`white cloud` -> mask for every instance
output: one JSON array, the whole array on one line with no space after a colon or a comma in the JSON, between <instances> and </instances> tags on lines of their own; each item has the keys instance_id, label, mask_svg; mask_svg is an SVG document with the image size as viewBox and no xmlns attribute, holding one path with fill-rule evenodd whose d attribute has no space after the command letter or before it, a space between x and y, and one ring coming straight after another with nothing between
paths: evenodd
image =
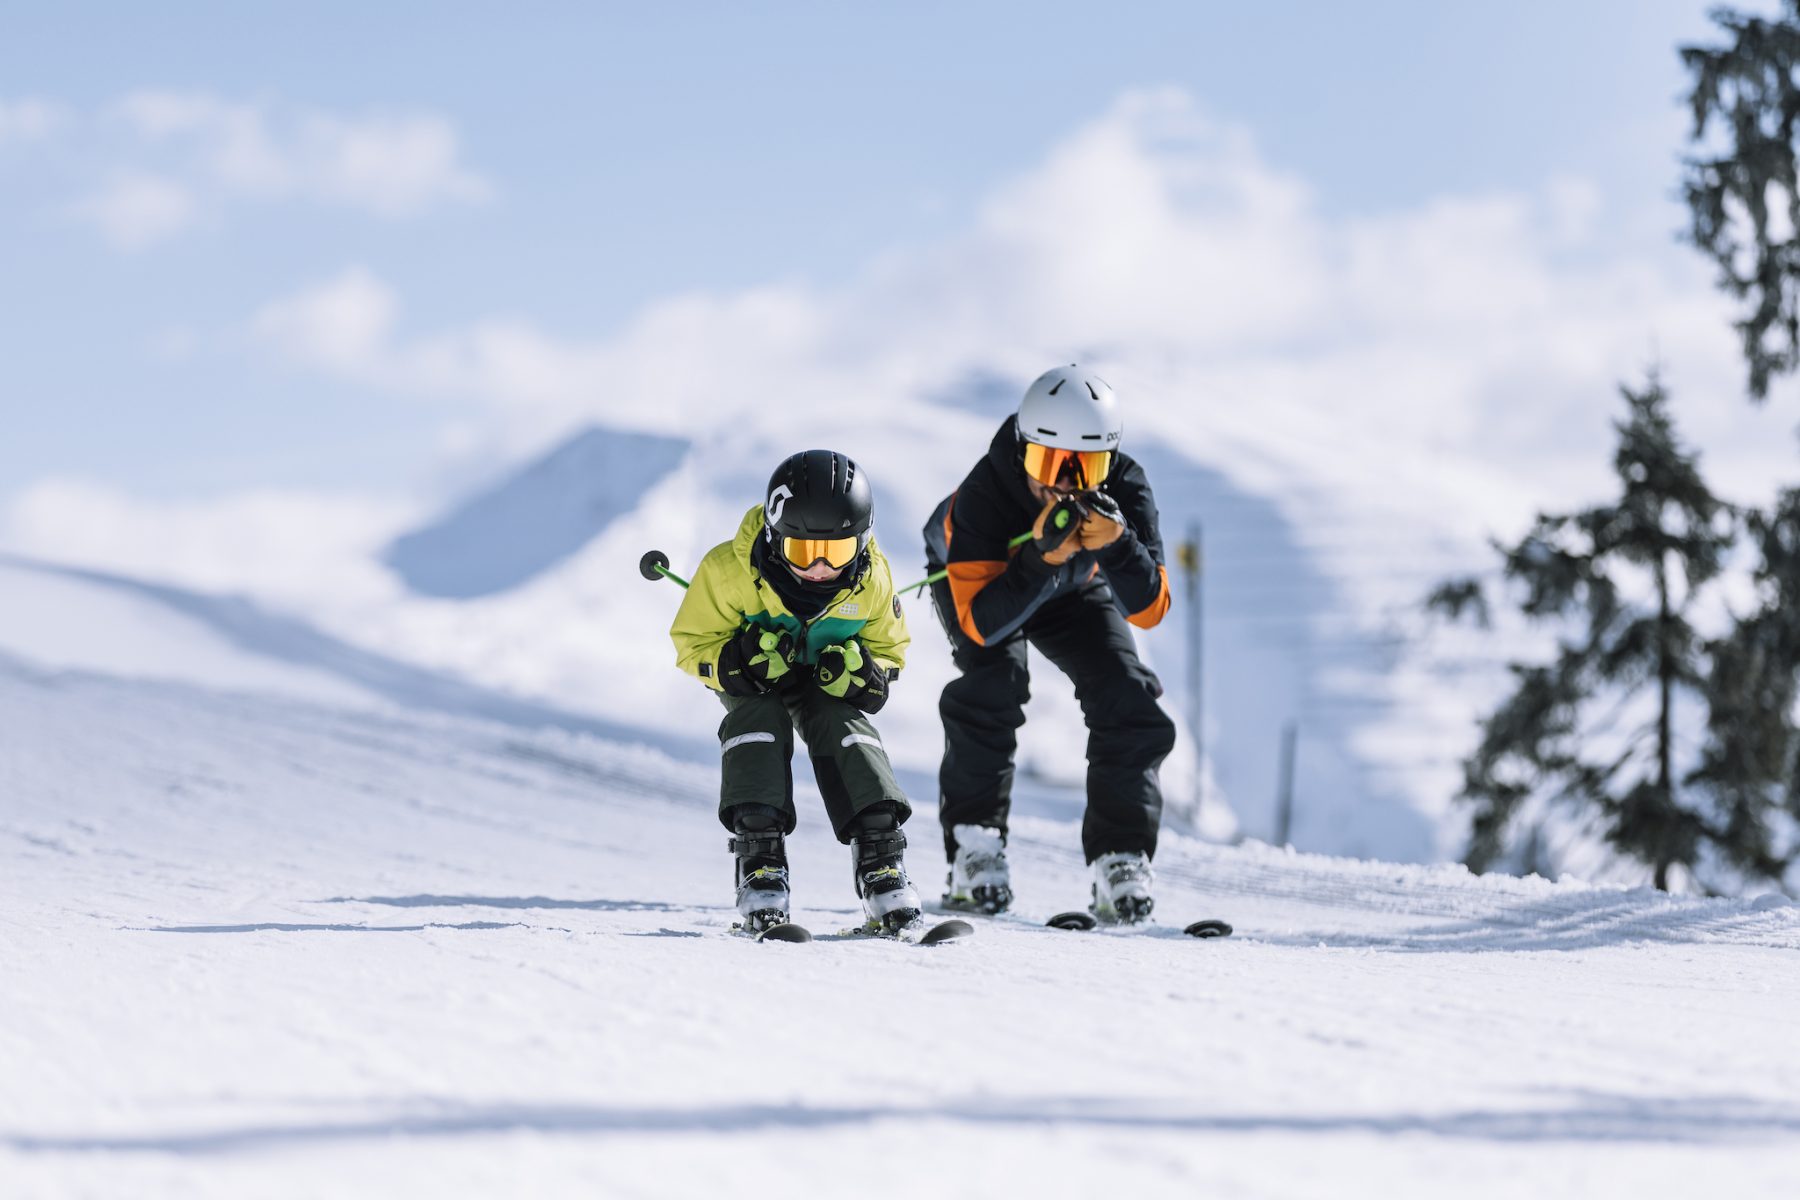
<instances>
[{"instance_id":1,"label":"white cloud","mask_svg":"<svg viewBox=\"0 0 1800 1200\"><path fill-rule=\"evenodd\" d=\"M199 217L250 202L300 202L367 212L389 220L412 217L443 205L482 202L492 194L492 186L464 163L456 127L439 114L376 111L353 115L260 102L238 102L205 93L141 91L126 96L100 115L75 123L98 157L118 163L112 176L70 207L75 216L96 226L112 243L135 250L187 230ZM65 117L58 108L39 102L0 106L0 139L40 137Z\"/></svg>"},{"instance_id":2,"label":"white cloud","mask_svg":"<svg viewBox=\"0 0 1800 1200\"><path fill-rule=\"evenodd\" d=\"M844 414L895 411L978 370L1027 380L1046 364L1078 354L1102 360L1135 397L1134 427L1183 444L1261 488L1302 476L1318 488L1401 478L1422 455L1432 473L1451 460L1491 477L1488 518L1590 486L1603 475L1614 387L1660 355L1696 430L1726 453L1762 459L1755 478L1773 477L1781 423L1741 401L1728 316L1701 268L1668 244L1628 254L1602 254L1592 231L1619 216L1588 182L1558 178L1536 193L1447 197L1401 211L1338 218L1322 213L1305 182L1264 162L1247 133L1209 117L1177 90L1130 94L987 199L970 228L938 244L876 259L857 280L831 292L792 286L670 297L609 338L556 339L519 320L494 319L415 337L400 337L398 293L362 269L268 307L257 331L289 359L399 392L488 399L499 436L523 447L584 419L680 432L776 402L802 419L852 424Z\"/></svg>"},{"instance_id":3,"label":"white cloud","mask_svg":"<svg viewBox=\"0 0 1800 1200\"><path fill-rule=\"evenodd\" d=\"M447 120L438 115L377 112L351 116L315 110L285 111L263 103L232 102L208 94L146 91L130 94L115 107L115 117L147 144L171 151L186 151L195 170L213 186L228 194L271 198L296 197L397 217L417 214L439 203L480 201L490 194L490 186L461 163L458 134Z\"/></svg>"},{"instance_id":4,"label":"white cloud","mask_svg":"<svg viewBox=\"0 0 1800 1200\"><path fill-rule=\"evenodd\" d=\"M1361 507L1371 522L1409 512L1468 531L1506 527L1536 506L1577 500L1604 481L1617 382L1637 378L1654 354L1667 366L1683 426L1743 499L1787 474L1793 414L1744 403L1727 310L1699 265L1668 244L1604 252L1593 231L1635 218L1579 179L1550 180L1540 192L1446 197L1402 210L1348 217L1323 213L1304 181L1267 164L1247 134L1200 111L1179 91L1131 94L989 197L966 228L936 244L878 257L851 283L829 290L793 285L665 298L609 337L560 338L514 316L414 334L395 286L360 265L264 305L251 324L255 340L288 364L401 394L486 402L450 405L456 445L502 456L540 448L563 429L588 421L691 436L713 427L773 431L768 412L850 445L901 445L929 415L919 397L942 396L978 372L1024 382L1049 363L1081 356L1102 365L1131 405L1129 437L1176 444L1252 489L1296 506ZM147 139L195 137L224 150L235 187L284 187L286 156L256 109L146 92L121 111ZM924 503L950 480L913 470Z\"/></svg>"},{"instance_id":5,"label":"white cloud","mask_svg":"<svg viewBox=\"0 0 1800 1200\"><path fill-rule=\"evenodd\" d=\"M378 115L352 120L313 114L304 121L294 158L303 188L318 198L394 217L420 212L440 201L480 201L490 193L487 183L458 164L458 140L454 127L439 117Z\"/></svg>"},{"instance_id":6,"label":"white cloud","mask_svg":"<svg viewBox=\"0 0 1800 1200\"><path fill-rule=\"evenodd\" d=\"M0 100L0 145L41 141L52 135L67 119L67 113L61 106L41 99L27 98L13 101Z\"/></svg>"},{"instance_id":7,"label":"white cloud","mask_svg":"<svg viewBox=\"0 0 1800 1200\"><path fill-rule=\"evenodd\" d=\"M388 383L381 359L398 310L398 300L393 290L362 266L346 270L337 279L264 307L253 322L257 335L296 359L368 381Z\"/></svg>"},{"instance_id":8,"label":"white cloud","mask_svg":"<svg viewBox=\"0 0 1800 1200\"><path fill-rule=\"evenodd\" d=\"M121 174L75 206L75 215L92 222L111 243L123 249L138 250L176 234L191 224L195 216L195 202L191 193L182 186L158 175Z\"/></svg>"}]
</instances>

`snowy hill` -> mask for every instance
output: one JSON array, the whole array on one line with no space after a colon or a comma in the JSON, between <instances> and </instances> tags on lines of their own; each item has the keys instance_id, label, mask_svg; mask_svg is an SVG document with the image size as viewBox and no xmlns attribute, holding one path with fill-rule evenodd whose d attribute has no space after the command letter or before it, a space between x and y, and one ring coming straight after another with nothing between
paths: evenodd
<instances>
[{"instance_id":1,"label":"snowy hill","mask_svg":"<svg viewBox=\"0 0 1800 1200\"><path fill-rule=\"evenodd\" d=\"M1738 1197L1787 1196L1800 1163L1800 1043L1789 1035L1800 909L1786 901L1716 901L1209 844L1172 833L1158 858L1160 915L1228 917L1238 935L1200 943L1165 925L1137 933L1068 934L1021 920L984 923L974 942L933 949L851 941L762 947L726 935L728 874L711 754L671 735L664 745L363 653L247 603L15 566L6 570L7 628L33 630L0 653L0 987L8 1016L0 1025L0 1176L7 1196L723 1195L743 1192L747 1168L769 1194L1268 1196L1582 1197L1667 1191ZM1038 917L1082 898L1076 797L1027 783L1014 851L1023 912ZM845 852L822 831L817 796L801 786L802 828L793 845L799 918L825 929L854 912ZM135 662L54 630L114 623ZM933 882L929 835L913 854L915 875Z\"/></svg>"},{"instance_id":2,"label":"snowy hill","mask_svg":"<svg viewBox=\"0 0 1800 1200\"><path fill-rule=\"evenodd\" d=\"M677 466L689 448L686 441L590 427L428 526L395 539L383 559L418 594L451 599L468 599L497 593L523 584L578 551L618 517L638 510L641 496Z\"/></svg>"}]
</instances>

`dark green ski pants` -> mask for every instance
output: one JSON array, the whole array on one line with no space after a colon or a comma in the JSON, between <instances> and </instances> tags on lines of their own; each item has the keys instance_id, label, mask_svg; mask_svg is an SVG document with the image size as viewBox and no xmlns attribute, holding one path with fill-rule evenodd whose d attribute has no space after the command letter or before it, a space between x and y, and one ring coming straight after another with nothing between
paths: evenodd
<instances>
[{"instance_id":1,"label":"dark green ski pants","mask_svg":"<svg viewBox=\"0 0 1800 1200\"><path fill-rule=\"evenodd\" d=\"M849 844L851 820L863 810L885 801L893 804L902 823L910 814L910 806L896 780L880 738L866 715L849 703L829 696L807 682L752 697L719 696L727 711L718 731L722 750L720 818L728 830L734 828L729 811L738 804L764 804L780 810L785 816L785 833L792 833L798 816L793 797L792 755L796 728L805 742L833 830L840 841Z\"/></svg>"}]
</instances>

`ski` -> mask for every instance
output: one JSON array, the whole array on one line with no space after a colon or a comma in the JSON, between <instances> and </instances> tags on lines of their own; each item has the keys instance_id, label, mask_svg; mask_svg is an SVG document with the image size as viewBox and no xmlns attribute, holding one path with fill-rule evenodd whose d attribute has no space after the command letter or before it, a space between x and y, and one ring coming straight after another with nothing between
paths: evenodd
<instances>
[{"instance_id":1,"label":"ski","mask_svg":"<svg viewBox=\"0 0 1800 1200\"><path fill-rule=\"evenodd\" d=\"M1077 931L1090 931L1101 927L1102 923L1090 910L1073 910L1058 913L1040 923L1038 919L1009 909L996 913L979 906L955 901L945 897L932 905L933 911L965 913L991 920ZM1185 935L1206 939L1232 936L1233 925L1221 919L1206 918L1189 923L1181 930ZM1135 923L1105 922L1106 929L1125 929L1147 926L1150 921Z\"/></svg>"},{"instance_id":2,"label":"ski","mask_svg":"<svg viewBox=\"0 0 1800 1200\"><path fill-rule=\"evenodd\" d=\"M1060 929L1084 931L1094 930L1100 925L1097 919L1091 912L1076 910L1057 914L1044 923L1048 926ZM1230 936L1234 928L1228 923L1215 917L1195 921L1184 927L1182 933L1204 939ZM1121 925L1117 928L1130 928L1133 926Z\"/></svg>"},{"instance_id":3,"label":"ski","mask_svg":"<svg viewBox=\"0 0 1800 1200\"><path fill-rule=\"evenodd\" d=\"M1045 922L1047 926L1060 929L1084 931L1095 929L1098 923L1096 918L1089 912L1076 910L1060 913L1051 917Z\"/></svg>"},{"instance_id":4,"label":"ski","mask_svg":"<svg viewBox=\"0 0 1800 1200\"><path fill-rule=\"evenodd\" d=\"M957 918L952 918L937 923L926 929L918 938L918 944L931 945L972 937L975 932L974 927L967 921Z\"/></svg>"},{"instance_id":5,"label":"ski","mask_svg":"<svg viewBox=\"0 0 1800 1200\"><path fill-rule=\"evenodd\" d=\"M801 943L814 941L812 933L806 927L790 922L782 922L760 930L752 930L740 924L734 924L730 930L733 935L759 941Z\"/></svg>"},{"instance_id":6,"label":"ski","mask_svg":"<svg viewBox=\"0 0 1800 1200\"><path fill-rule=\"evenodd\" d=\"M835 933L816 935L803 926L790 922L780 923L759 931L747 928L741 924L734 924L729 931L732 935L760 942L802 943L817 940L848 940L881 939L919 945L935 945L970 938L976 930L969 922L954 918L928 925L922 920L892 931L872 928L867 924L841 930Z\"/></svg>"},{"instance_id":7,"label":"ski","mask_svg":"<svg viewBox=\"0 0 1800 1200\"><path fill-rule=\"evenodd\" d=\"M873 928L867 924L848 928L822 937L832 940L882 939L917 945L935 945L967 939L975 934L974 926L962 919L952 918L929 925L922 919L895 930Z\"/></svg>"}]
</instances>

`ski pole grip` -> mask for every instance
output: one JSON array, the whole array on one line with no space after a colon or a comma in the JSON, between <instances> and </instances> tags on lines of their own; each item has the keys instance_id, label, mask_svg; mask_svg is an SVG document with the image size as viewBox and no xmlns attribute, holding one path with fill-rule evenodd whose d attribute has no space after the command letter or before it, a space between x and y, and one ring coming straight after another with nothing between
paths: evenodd
<instances>
[{"instance_id":1,"label":"ski pole grip","mask_svg":"<svg viewBox=\"0 0 1800 1200\"><path fill-rule=\"evenodd\" d=\"M1085 520L1089 511L1087 505L1077 496L1070 496L1061 501L1052 515L1052 522L1057 532L1066 532L1071 526Z\"/></svg>"},{"instance_id":2,"label":"ski pole grip","mask_svg":"<svg viewBox=\"0 0 1800 1200\"><path fill-rule=\"evenodd\" d=\"M1038 548L1042 552L1049 553L1065 542L1071 531L1085 519L1088 509L1076 496L1068 496L1059 501L1043 519L1043 534L1035 540ZM1027 534L1028 540L1033 535Z\"/></svg>"}]
</instances>

